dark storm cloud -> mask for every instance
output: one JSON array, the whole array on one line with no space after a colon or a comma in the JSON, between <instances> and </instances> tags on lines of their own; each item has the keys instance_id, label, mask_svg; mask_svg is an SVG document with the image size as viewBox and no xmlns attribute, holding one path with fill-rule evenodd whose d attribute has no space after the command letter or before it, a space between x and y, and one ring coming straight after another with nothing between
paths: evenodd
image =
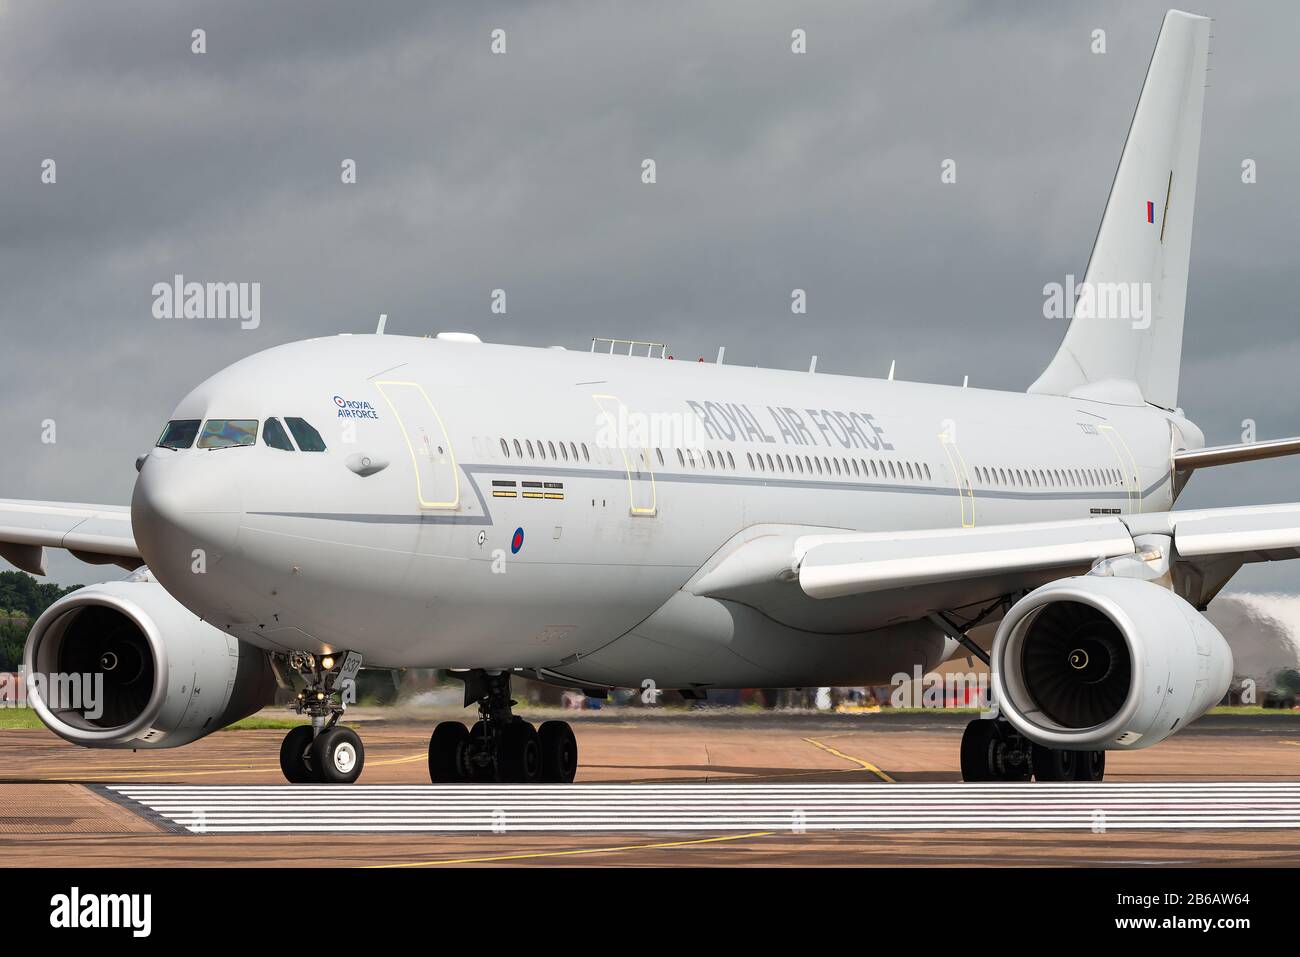
<instances>
[{"instance_id":1,"label":"dark storm cloud","mask_svg":"<svg viewBox=\"0 0 1300 957\"><path fill-rule=\"evenodd\" d=\"M823 371L882 375L896 358L901 378L1023 389L1045 365L1064 329L1042 317L1043 284L1082 272L1164 8L1154 3L723 3L668 4L45 3L0 5L0 279L6 363L0 496L127 502L136 454L150 445L175 401L203 377L250 352L306 336L368 329L387 311L390 332L475 331L488 340L583 347L592 334L666 339L679 356L712 355L723 344L731 362L803 369L814 352ZM1284 3L1201 5L1217 19L1202 152L1181 401L1214 443L1239 440L1242 419L1256 419L1261 437L1300 433L1292 383L1300 352L1293 293L1299 83L1292 50L1300 15ZM262 326L153 320L150 287L178 272L194 279L262 282ZM1296 464L1284 460L1195 477L1185 504L1294 500ZM99 571L53 555L56 578L91 581ZM1237 580L1288 587L1294 573L1281 566ZM808 290L809 316L792 322L788 300L794 287ZM489 292L502 286L510 298L507 318L489 315ZM509 54L489 54L489 32L507 30ZM42 158L58 161L58 185L39 183ZM788 52L793 28L808 30L808 54ZM1240 162L1258 161L1259 184L1241 185ZM342 159L358 162L358 185L339 183ZM640 184L640 161L657 160L658 184ZM206 29L208 53L190 54L192 29ZM1089 52L1092 29L1106 29L1108 53ZM957 160L957 184L940 184L939 164ZM45 418L58 422L58 443L39 443Z\"/></svg>"}]
</instances>

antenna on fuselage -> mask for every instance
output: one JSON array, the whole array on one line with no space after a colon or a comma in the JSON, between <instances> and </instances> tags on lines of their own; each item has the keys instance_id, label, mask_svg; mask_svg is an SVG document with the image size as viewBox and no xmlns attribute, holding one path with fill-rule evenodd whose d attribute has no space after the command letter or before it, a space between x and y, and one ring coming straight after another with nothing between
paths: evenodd
<instances>
[{"instance_id":1,"label":"antenna on fuselage","mask_svg":"<svg viewBox=\"0 0 1300 957\"><path fill-rule=\"evenodd\" d=\"M818 356L813 355L810 362L809 373L816 373L816 368Z\"/></svg>"},{"instance_id":2,"label":"antenna on fuselage","mask_svg":"<svg viewBox=\"0 0 1300 957\"><path fill-rule=\"evenodd\" d=\"M963 379L963 388L968 387L969 377L968 375L965 375Z\"/></svg>"},{"instance_id":3,"label":"antenna on fuselage","mask_svg":"<svg viewBox=\"0 0 1300 957\"><path fill-rule=\"evenodd\" d=\"M386 313L384 314L380 314L375 334L378 335L384 335L386 323L388 317Z\"/></svg>"},{"instance_id":4,"label":"antenna on fuselage","mask_svg":"<svg viewBox=\"0 0 1300 957\"><path fill-rule=\"evenodd\" d=\"M895 374L895 366L896 360L891 360L891 362L887 378L888 381L893 381Z\"/></svg>"},{"instance_id":5,"label":"antenna on fuselage","mask_svg":"<svg viewBox=\"0 0 1300 957\"><path fill-rule=\"evenodd\" d=\"M717 355L716 364L720 365L724 363L723 362L725 351L725 346L720 346Z\"/></svg>"}]
</instances>

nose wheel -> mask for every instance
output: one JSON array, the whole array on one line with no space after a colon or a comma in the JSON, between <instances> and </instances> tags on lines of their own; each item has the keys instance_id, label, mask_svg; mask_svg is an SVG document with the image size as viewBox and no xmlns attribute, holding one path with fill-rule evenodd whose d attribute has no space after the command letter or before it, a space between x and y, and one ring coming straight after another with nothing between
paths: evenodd
<instances>
[{"instance_id":1,"label":"nose wheel","mask_svg":"<svg viewBox=\"0 0 1300 957\"><path fill-rule=\"evenodd\" d=\"M364 747L356 731L336 724L345 711L346 697L360 667L361 657L352 652L340 659L325 655L319 660L309 655L294 656L292 663L306 679L306 688L297 696L295 711L310 716L311 724L292 728L282 741L279 758L282 771L288 783L329 783L350 784L358 779L364 767Z\"/></svg>"},{"instance_id":2,"label":"nose wheel","mask_svg":"<svg viewBox=\"0 0 1300 957\"><path fill-rule=\"evenodd\" d=\"M481 716L471 730L459 722L444 722L435 727L429 743L428 760L430 778L433 783L489 782L527 784L542 783L571 783L576 773L578 752L576 739L568 722L547 721L538 728L511 713L510 676L508 672L491 673L478 671L459 674L466 683L466 704L477 702Z\"/></svg>"}]
</instances>

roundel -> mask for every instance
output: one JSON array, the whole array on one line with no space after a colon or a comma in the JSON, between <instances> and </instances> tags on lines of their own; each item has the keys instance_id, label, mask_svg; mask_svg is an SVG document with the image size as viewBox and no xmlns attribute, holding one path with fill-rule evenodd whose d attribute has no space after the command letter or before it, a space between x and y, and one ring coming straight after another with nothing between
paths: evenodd
<instances>
[{"instance_id":1,"label":"roundel","mask_svg":"<svg viewBox=\"0 0 1300 957\"><path fill-rule=\"evenodd\" d=\"M516 554L521 550L524 539L524 532L521 526L514 531L511 541L511 548L512 554Z\"/></svg>"},{"instance_id":2,"label":"roundel","mask_svg":"<svg viewBox=\"0 0 1300 957\"><path fill-rule=\"evenodd\" d=\"M334 403L341 408L345 406L345 400L341 396L335 395L333 398Z\"/></svg>"}]
</instances>

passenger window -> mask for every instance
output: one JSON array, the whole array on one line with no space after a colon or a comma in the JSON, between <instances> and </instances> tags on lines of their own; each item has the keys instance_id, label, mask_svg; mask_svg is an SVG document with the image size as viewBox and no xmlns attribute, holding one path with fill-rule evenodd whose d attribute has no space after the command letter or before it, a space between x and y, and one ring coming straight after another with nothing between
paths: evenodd
<instances>
[{"instance_id":1,"label":"passenger window","mask_svg":"<svg viewBox=\"0 0 1300 957\"><path fill-rule=\"evenodd\" d=\"M168 422L158 440L156 446L177 450L191 448L197 435L201 424L201 420L174 420Z\"/></svg>"},{"instance_id":2,"label":"passenger window","mask_svg":"<svg viewBox=\"0 0 1300 957\"><path fill-rule=\"evenodd\" d=\"M294 448L283 426L277 418L268 418L263 427L263 441L268 447L286 451L294 451Z\"/></svg>"},{"instance_id":3,"label":"passenger window","mask_svg":"<svg viewBox=\"0 0 1300 957\"><path fill-rule=\"evenodd\" d=\"M303 419L295 417L285 417L285 421L299 449L305 452L326 452L326 446L318 431Z\"/></svg>"},{"instance_id":4,"label":"passenger window","mask_svg":"<svg viewBox=\"0 0 1300 957\"><path fill-rule=\"evenodd\" d=\"M198 441L198 448L215 449L253 445L256 440L258 421L254 420L213 419L206 422Z\"/></svg>"}]
</instances>

